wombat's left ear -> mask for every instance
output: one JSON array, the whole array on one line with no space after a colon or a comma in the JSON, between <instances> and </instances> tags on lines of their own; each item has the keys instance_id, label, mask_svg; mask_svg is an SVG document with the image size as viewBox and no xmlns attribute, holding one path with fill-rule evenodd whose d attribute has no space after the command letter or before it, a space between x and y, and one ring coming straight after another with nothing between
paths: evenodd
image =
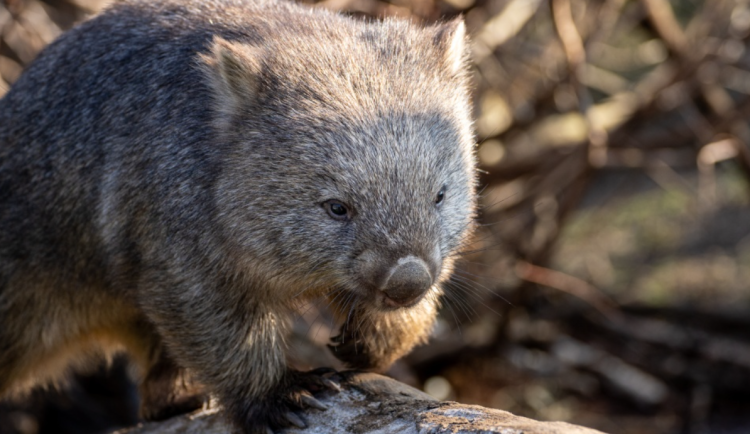
<instances>
[{"instance_id":1,"label":"wombat's left ear","mask_svg":"<svg viewBox=\"0 0 750 434\"><path fill-rule=\"evenodd\" d=\"M465 69L467 54L466 29L463 17L460 16L447 22L438 25L434 39L436 44L442 51L445 64L451 74L455 76L462 76Z\"/></svg>"},{"instance_id":2,"label":"wombat's left ear","mask_svg":"<svg viewBox=\"0 0 750 434\"><path fill-rule=\"evenodd\" d=\"M240 42L231 42L217 36L213 40L210 53L200 55L202 67L208 74L215 91L223 103L229 103L230 109L253 104L259 87L262 54L259 48Z\"/></svg>"}]
</instances>

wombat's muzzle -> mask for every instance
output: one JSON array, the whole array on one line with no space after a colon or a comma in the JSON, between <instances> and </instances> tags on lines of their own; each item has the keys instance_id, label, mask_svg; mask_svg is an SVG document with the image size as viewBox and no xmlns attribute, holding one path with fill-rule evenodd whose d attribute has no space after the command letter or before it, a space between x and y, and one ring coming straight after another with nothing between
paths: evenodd
<instances>
[{"instance_id":1,"label":"wombat's muzzle","mask_svg":"<svg viewBox=\"0 0 750 434\"><path fill-rule=\"evenodd\" d=\"M422 260L413 256L408 256L398 260L389 271L380 289L386 296L386 303L393 307L407 306L412 304L420 298L433 284L433 277L430 272L427 264Z\"/></svg>"}]
</instances>

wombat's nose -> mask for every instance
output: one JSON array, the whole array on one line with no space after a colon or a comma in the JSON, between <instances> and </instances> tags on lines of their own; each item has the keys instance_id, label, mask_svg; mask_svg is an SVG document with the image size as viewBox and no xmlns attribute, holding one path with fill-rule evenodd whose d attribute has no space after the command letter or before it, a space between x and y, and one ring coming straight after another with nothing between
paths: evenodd
<instances>
[{"instance_id":1,"label":"wombat's nose","mask_svg":"<svg viewBox=\"0 0 750 434\"><path fill-rule=\"evenodd\" d=\"M389 276L381 288L387 297L386 301L394 307L410 305L421 297L430 287L434 283L426 263L418 258L411 256L399 260L393 267Z\"/></svg>"}]
</instances>

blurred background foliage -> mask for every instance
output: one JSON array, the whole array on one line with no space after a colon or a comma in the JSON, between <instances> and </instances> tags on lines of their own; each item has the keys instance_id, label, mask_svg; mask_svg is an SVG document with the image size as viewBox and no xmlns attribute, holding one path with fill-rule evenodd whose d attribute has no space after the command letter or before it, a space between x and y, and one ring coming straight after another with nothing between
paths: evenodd
<instances>
[{"instance_id":1,"label":"blurred background foliage","mask_svg":"<svg viewBox=\"0 0 750 434\"><path fill-rule=\"evenodd\" d=\"M750 189L750 52L750 0L346 0L322 0L317 6L370 17L397 16L425 24L463 14L471 36L477 140L482 182L479 232L449 286L445 307L431 342L395 365L390 374L437 397L499 408L538 419L564 420L615 433L750 433ZM24 402L0 406L0 432L23 433L95 432L134 423L137 398L120 359L98 373L75 377L67 391L36 392ZM43 47L63 31L104 7L103 0L0 0L0 96ZM334 332L323 313L312 308L299 319L292 358L300 366L335 363L320 348Z\"/></svg>"}]
</instances>

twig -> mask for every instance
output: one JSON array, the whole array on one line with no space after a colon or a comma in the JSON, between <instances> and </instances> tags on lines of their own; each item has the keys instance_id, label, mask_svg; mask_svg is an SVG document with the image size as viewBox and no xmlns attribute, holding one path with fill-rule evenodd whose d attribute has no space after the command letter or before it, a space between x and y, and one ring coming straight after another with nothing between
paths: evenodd
<instances>
[{"instance_id":1,"label":"twig","mask_svg":"<svg viewBox=\"0 0 750 434\"><path fill-rule=\"evenodd\" d=\"M670 4L667 0L642 0L649 17L659 35L671 50L680 57L689 59L694 57L687 49L687 39L675 16Z\"/></svg>"},{"instance_id":2,"label":"twig","mask_svg":"<svg viewBox=\"0 0 750 434\"><path fill-rule=\"evenodd\" d=\"M607 155L607 132L598 126L592 121L591 114L593 99L589 91L581 82L580 78L584 72L586 61L586 52L583 41L577 29L572 16L570 0L551 0L555 27L568 61L571 81L577 92L579 104L579 109L584 115L586 120L588 143L588 162L594 167L601 167L606 163Z\"/></svg>"},{"instance_id":3,"label":"twig","mask_svg":"<svg viewBox=\"0 0 750 434\"><path fill-rule=\"evenodd\" d=\"M543 267L520 260L516 262L515 272L517 276L523 280L557 289L575 296L589 304L611 320L618 319L621 315L617 309L618 307L616 303L591 284L581 279L562 272Z\"/></svg>"}]
</instances>

